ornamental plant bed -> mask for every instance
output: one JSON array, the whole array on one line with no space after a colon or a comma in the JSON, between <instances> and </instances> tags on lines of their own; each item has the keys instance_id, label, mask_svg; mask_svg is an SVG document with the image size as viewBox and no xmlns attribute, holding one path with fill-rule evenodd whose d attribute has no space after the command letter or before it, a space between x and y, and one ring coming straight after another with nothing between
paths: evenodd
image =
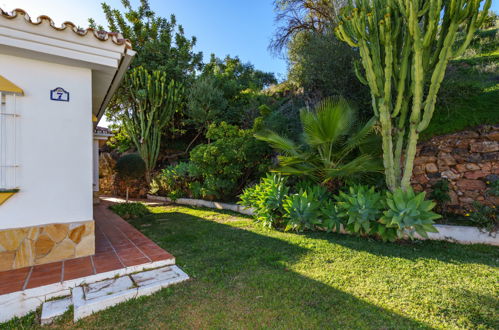
<instances>
[{"instance_id":1,"label":"ornamental plant bed","mask_svg":"<svg viewBox=\"0 0 499 330\"><path fill-rule=\"evenodd\" d=\"M435 226L439 233L428 233L430 240L440 240L460 243L463 244L483 244L499 246L499 236L495 233L488 233L475 227L469 226L448 225L436 224ZM214 202L197 199L180 198L174 201L166 197L152 195L148 195L147 198L154 201L173 202L180 205L185 205L231 211L247 215L253 215L254 211L239 205L233 204ZM346 234L345 230L339 230L340 233ZM416 238L421 239L425 239L417 234Z\"/></svg>"}]
</instances>

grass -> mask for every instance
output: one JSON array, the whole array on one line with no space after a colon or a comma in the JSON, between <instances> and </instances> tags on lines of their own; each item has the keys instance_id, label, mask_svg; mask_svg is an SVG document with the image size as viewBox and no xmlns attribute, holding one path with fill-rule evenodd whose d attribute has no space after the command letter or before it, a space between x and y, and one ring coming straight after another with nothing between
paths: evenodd
<instances>
[{"instance_id":1,"label":"grass","mask_svg":"<svg viewBox=\"0 0 499 330\"><path fill-rule=\"evenodd\" d=\"M499 123L499 110L497 103L499 96L499 29L490 29L477 32L467 51L461 58L451 61L448 67L445 78L440 89L435 112L429 126L421 135L422 139L428 139L433 136L452 133L479 125Z\"/></svg>"},{"instance_id":2,"label":"grass","mask_svg":"<svg viewBox=\"0 0 499 330\"><path fill-rule=\"evenodd\" d=\"M227 212L176 206L150 208L151 214L130 221L133 225L175 256L178 264L193 278L188 282L165 289L152 296L130 301L84 319L75 325L80 328L278 328L286 329L309 328L387 329L440 328L499 329L498 311L499 307L499 248L479 245L466 246L442 242L385 243L345 235L321 233L296 234L264 229L249 218ZM34 328L38 314L34 313L3 326L11 328ZM56 328L74 328L68 313L52 327Z\"/></svg>"}]
</instances>

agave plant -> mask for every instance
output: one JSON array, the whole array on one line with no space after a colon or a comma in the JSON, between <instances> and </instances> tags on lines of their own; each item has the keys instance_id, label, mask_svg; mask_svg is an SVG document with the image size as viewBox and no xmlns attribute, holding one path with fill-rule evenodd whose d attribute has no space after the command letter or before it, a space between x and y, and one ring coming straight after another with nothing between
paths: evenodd
<instances>
[{"instance_id":1,"label":"agave plant","mask_svg":"<svg viewBox=\"0 0 499 330\"><path fill-rule=\"evenodd\" d=\"M300 118L303 129L302 143L299 144L270 130L265 130L254 134L256 138L267 142L280 153L279 160L279 168L274 170L284 175L296 175L309 177L315 181L324 184L330 184L336 182L344 182L348 183L357 181L368 173L381 172L383 168L380 158L381 153L379 140L373 133L375 119L371 120L358 129L356 112L350 104L343 99L327 99L317 105L314 110L302 109L300 113Z\"/></svg>"},{"instance_id":2,"label":"agave plant","mask_svg":"<svg viewBox=\"0 0 499 330\"><path fill-rule=\"evenodd\" d=\"M415 232L423 237L428 238L427 232L439 232L433 225L435 219L442 217L438 214L431 211L435 207L436 203L425 199L425 193L421 192L416 194L411 187L406 190L399 188L392 192L387 192L386 203L387 209L379 222L390 228L396 228L398 237L402 237L406 234L413 239Z\"/></svg>"}]
</instances>

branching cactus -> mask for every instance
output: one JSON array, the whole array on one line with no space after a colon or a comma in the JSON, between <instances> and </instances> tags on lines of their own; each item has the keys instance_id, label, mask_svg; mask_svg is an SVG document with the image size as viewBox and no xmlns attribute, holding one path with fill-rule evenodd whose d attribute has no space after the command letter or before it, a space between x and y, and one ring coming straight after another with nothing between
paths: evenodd
<instances>
[{"instance_id":1,"label":"branching cactus","mask_svg":"<svg viewBox=\"0 0 499 330\"><path fill-rule=\"evenodd\" d=\"M343 8L340 17L340 21L335 31L338 38L351 46L359 49L363 70L356 63L356 71L360 80L370 88L374 114L378 120L381 128L383 151L383 159L387 186L392 191L398 188L407 189L410 185L417 143L420 133L427 128L433 115L437 96L449 60L462 54L470 43L474 33L481 25L491 4L491 0L485 0L481 12L482 0L358 0L350 1L349 5ZM465 35L461 45L454 45L459 32Z\"/></svg>"},{"instance_id":2,"label":"branching cactus","mask_svg":"<svg viewBox=\"0 0 499 330\"><path fill-rule=\"evenodd\" d=\"M129 90L130 99L126 105L122 116L123 126L127 134L131 139L145 163L146 167L146 180L150 183L151 174L155 167L158 158L162 133L166 126L170 124L173 116L178 106L182 89L173 80L168 83L166 73L161 71L148 72L145 68L137 67L128 74L125 82L126 86Z\"/></svg>"}]
</instances>

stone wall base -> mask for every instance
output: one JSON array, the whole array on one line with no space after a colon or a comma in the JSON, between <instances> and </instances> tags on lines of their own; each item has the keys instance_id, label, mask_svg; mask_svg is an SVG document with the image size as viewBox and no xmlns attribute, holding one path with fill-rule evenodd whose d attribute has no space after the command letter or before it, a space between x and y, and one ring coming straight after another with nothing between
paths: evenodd
<instances>
[{"instance_id":1,"label":"stone wall base","mask_svg":"<svg viewBox=\"0 0 499 330\"><path fill-rule=\"evenodd\" d=\"M0 271L4 271L76 258L95 254L95 229L94 220L89 221L59 224L50 224L33 227L0 230Z\"/></svg>"}]
</instances>

